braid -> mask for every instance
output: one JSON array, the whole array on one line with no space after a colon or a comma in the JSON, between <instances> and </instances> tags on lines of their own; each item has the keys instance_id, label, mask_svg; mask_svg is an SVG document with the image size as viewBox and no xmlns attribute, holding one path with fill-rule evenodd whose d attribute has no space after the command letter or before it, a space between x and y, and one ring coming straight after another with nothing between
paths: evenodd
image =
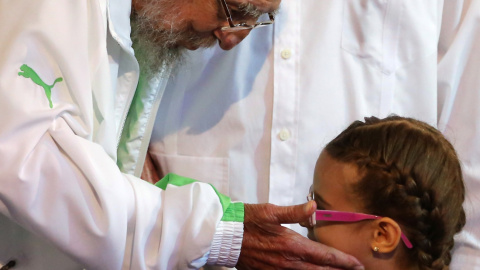
<instances>
[{"instance_id":1,"label":"braid","mask_svg":"<svg viewBox=\"0 0 480 270\"><path fill-rule=\"evenodd\" d=\"M460 166L455 151L449 142L436 130L422 122L411 119L396 117L390 117L384 120L368 119L366 124L358 121L354 123L324 148L335 159L349 163L355 163L362 174L361 180L354 186L354 190L368 213L392 218L400 224L403 231L413 244L413 249L406 251L412 262L418 262L420 269L447 269L451 259L450 251L454 243L453 236L465 225L465 215L462 205L464 198L464 189Z\"/></svg>"}]
</instances>

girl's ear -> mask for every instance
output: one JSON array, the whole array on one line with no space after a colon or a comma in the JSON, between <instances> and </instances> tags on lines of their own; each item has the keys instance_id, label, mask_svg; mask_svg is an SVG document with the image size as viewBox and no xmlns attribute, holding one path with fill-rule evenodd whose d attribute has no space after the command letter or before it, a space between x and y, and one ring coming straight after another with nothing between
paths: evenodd
<instances>
[{"instance_id":1,"label":"girl's ear","mask_svg":"<svg viewBox=\"0 0 480 270\"><path fill-rule=\"evenodd\" d=\"M395 250L399 243L401 239L401 234L402 232L400 226L393 220L384 216L383 218L374 221L373 237L370 244L371 248L374 253L389 253Z\"/></svg>"}]
</instances>

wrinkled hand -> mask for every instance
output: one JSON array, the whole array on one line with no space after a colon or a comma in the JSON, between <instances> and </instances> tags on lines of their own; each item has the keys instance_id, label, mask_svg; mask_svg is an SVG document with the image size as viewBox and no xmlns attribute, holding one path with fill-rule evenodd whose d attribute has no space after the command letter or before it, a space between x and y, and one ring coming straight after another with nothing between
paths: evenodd
<instances>
[{"instance_id":1,"label":"wrinkled hand","mask_svg":"<svg viewBox=\"0 0 480 270\"><path fill-rule=\"evenodd\" d=\"M363 269L363 266L353 257L345 254L335 249L310 240L295 232L285 227L280 224L305 222L312 215L316 208L315 202L311 202L301 205L282 207L271 204L245 204L244 236L240 256L236 268L241 269L357 269Z\"/></svg>"}]
</instances>

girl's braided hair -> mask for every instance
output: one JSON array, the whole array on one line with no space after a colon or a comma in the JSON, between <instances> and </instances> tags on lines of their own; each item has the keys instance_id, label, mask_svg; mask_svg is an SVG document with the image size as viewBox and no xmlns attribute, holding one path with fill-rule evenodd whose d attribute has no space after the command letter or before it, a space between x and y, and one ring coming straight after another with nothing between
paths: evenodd
<instances>
[{"instance_id":1,"label":"girl's braided hair","mask_svg":"<svg viewBox=\"0 0 480 270\"><path fill-rule=\"evenodd\" d=\"M420 269L447 269L451 259L450 251L454 243L454 235L460 231L465 224L465 213L462 206L465 191L460 164L456 152L453 147L438 130L423 122L409 118L391 116L384 119L365 118L365 123L357 120L326 146L325 151L336 160L357 165L362 176L360 181L354 187L355 193L364 204L365 211L372 214L389 217L399 223L403 231L413 244L413 248L407 251L412 262L418 262Z\"/></svg>"}]
</instances>

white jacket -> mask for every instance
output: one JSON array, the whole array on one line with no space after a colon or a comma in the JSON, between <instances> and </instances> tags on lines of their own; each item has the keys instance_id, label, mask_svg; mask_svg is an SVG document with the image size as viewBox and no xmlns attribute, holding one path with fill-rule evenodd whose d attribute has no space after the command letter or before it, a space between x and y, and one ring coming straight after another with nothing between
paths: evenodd
<instances>
[{"instance_id":1,"label":"white jacket","mask_svg":"<svg viewBox=\"0 0 480 270\"><path fill-rule=\"evenodd\" d=\"M165 81L155 78L138 91L132 121L127 115L139 77L138 66L131 47L129 17L131 4L130 0L107 1L103 0L71 1L63 0L0 0L0 173L0 266L11 260L17 261L14 269L139 269L178 269L197 268L206 263L234 265L238 257L243 233L243 204L230 202L229 198L218 193L210 185L173 175L166 177L156 187L132 175L140 175L144 155L154 117L164 89ZM122 134L124 122L129 131Z\"/></svg>"}]
</instances>

